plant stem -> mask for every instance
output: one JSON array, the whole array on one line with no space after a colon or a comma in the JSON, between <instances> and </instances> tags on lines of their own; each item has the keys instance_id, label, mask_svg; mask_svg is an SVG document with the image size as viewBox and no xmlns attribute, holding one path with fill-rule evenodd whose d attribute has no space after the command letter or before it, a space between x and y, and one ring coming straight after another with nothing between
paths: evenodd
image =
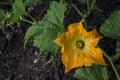
<instances>
[{"instance_id":1,"label":"plant stem","mask_svg":"<svg viewBox=\"0 0 120 80\"><path fill-rule=\"evenodd\" d=\"M85 29L87 29L87 25L86 18L82 18L84 19L84 23Z\"/></svg>"},{"instance_id":2,"label":"plant stem","mask_svg":"<svg viewBox=\"0 0 120 80\"><path fill-rule=\"evenodd\" d=\"M78 13L81 17L84 17L83 13L73 4L71 4L72 6Z\"/></svg>"},{"instance_id":3,"label":"plant stem","mask_svg":"<svg viewBox=\"0 0 120 80\"><path fill-rule=\"evenodd\" d=\"M14 2L10 0L6 2L0 2L0 5L8 5L8 4L12 5L13 3Z\"/></svg>"},{"instance_id":4,"label":"plant stem","mask_svg":"<svg viewBox=\"0 0 120 80\"><path fill-rule=\"evenodd\" d=\"M119 57L120 59L120 40L117 40L116 44L117 43L116 53L113 57L113 59L112 57L113 61L116 61Z\"/></svg>"},{"instance_id":5,"label":"plant stem","mask_svg":"<svg viewBox=\"0 0 120 80\"><path fill-rule=\"evenodd\" d=\"M90 3L89 5L89 0L87 0L87 7L89 11Z\"/></svg>"},{"instance_id":6,"label":"plant stem","mask_svg":"<svg viewBox=\"0 0 120 80\"><path fill-rule=\"evenodd\" d=\"M21 20L28 23L33 24L35 24L35 22L32 22L21 17L20 16L20 20Z\"/></svg>"},{"instance_id":7,"label":"plant stem","mask_svg":"<svg viewBox=\"0 0 120 80\"><path fill-rule=\"evenodd\" d=\"M10 3L6 2L0 2L1 5L8 5Z\"/></svg>"},{"instance_id":8,"label":"plant stem","mask_svg":"<svg viewBox=\"0 0 120 80\"><path fill-rule=\"evenodd\" d=\"M109 55L107 55L105 51L101 49L103 53L103 54L109 61L113 69L118 80L120 80L120 77L115 67L114 62L113 64L111 57L110 59Z\"/></svg>"},{"instance_id":9,"label":"plant stem","mask_svg":"<svg viewBox=\"0 0 120 80\"><path fill-rule=\"evenodd\" d=\"M34 22L36 21L30 14L26 13L26 15L30 17Z\"/></svg>"},{"instance_id":10,"label":"plant stem","mask_svg":"<svg viewBox=\"0 0 120 80\"><path fill-rule=\"evenodd\" d=\"M94 5L96 1L97 0L92 0L91 6L89 0L87 0L87 11L86 15L89 16L90 12Z\"/></svg>"},{"instance_id":11,"label":"plant stem","mask_svg":"<svg viewBox=\"0 0 120 80\"><path fill-rule=\"evenodd\" d=\"M92 3L90 7L89 6L90 11L93 7L96 1L97 0L92 0Z\"/></svg>"}]
</instances>

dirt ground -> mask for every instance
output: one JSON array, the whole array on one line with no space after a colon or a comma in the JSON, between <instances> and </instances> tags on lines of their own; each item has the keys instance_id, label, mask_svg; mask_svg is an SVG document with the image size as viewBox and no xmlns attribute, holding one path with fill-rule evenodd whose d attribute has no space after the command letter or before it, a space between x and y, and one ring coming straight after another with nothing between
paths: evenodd
<instances>
[{"instance_id":1,"label":"dirt ground","mask_svg":"<svg viewBox=\"0 0 120 80\"><path fill-rule=\"evenodd\" d=\"M25 48L23 47L24 43L24 37L26 32L30 25L30 24L23 22L21 22L21 25L14 24L14 25L6 27L3 31L3 29L0 29L0 80L75 80L73 77L74 71L76 70L73 70L66 74L64 72L65 68L62 63L60 58L61 56L61 54L59 52L55 55L43 53L40 53L38 49L34 47L31 43L26 46ZM108 19L108 17L112 11L120 9L120 0L95 0L97 1L96 5L101 9L100 13L99 11L95 11L91 13L87 20L88 25L92 25L97 27L96 28L99 32L99 28L101 24L101 22L102 24L107 17ZM30 10L29 13L31 15L36 19L42 19L42 18L45 14L49 4L50 0L42 0L42 2L34 6L33 9ZM116 44L116 40L109 38L106 37L102 39L99 44L109 55L113 55L115 52ZM70 6L68 6L68 8L65 14L65 20L64 18L65 27L69 26L67 25L74 22L78 22L81 18L74 9ZM108 69L109 80L117 80L115 74L112 69L109 63L106 58L106 61L108 65L107 69ZM78 0L73 0L73 3L78 7L81 9L81 8L85 6L80 4L79 5ZM119 72L120 70L120 59L114 62ZM9 10L9 8L3 5L0 5L0 9L1 8L8 10ZM52 59L53 55L55 57L53 61L50 59ZM49 62L50 60L52 61L50 62Z\"/></svg>"}]
</instances>

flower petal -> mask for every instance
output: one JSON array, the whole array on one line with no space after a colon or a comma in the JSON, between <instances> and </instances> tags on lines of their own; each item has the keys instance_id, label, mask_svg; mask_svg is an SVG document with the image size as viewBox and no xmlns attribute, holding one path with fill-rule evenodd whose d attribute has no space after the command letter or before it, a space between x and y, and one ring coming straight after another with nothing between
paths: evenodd
<instances>
[{"instance_id":1,"label":"flower petal","mask_svg":"<svg viewBox=\"0 0 120 80\"><path fill-rule=\"evenodd\" d=\"M99 39L97 38L95 38L91 40L89 47L91 48L92 47L96 47L99 41Z\"/></svg>"},{"instance_id":2,"label":"flower petal","mask_svg":"<svg viewBox=\"0 0 120 80\"><path fill-rule=\"evenodd\" d=\"M101 39L102 37L97 31L96 29L92 29L94 30L90 31L90 34L94 36L94 38L98 38Z\"/></svg>"},{"instance_id":3,"label":"flower petal","mask_svg":"<svg viewBox=\"0 0 120 80\"><path fill-rule=\"evenodd\" d=\"M91 51L91 59L92 57L94 62L92 62L100 65L106 65L106 64L104 60L102 54L102 50L101 52L100 48L91 48L90 53Z\"/></svg>"},{"instance_id":4,"label":"flower petal","mask_svg":"<svg viewBox=\"0 0 120 80\"><path fill-rule=\"evenodd\" d=\"M74 51L70 49L67 49L63 52L62 57L62 61L66 68L65 73L69 72L70 70L74 68L81 67L84 65L83 58L84 60L84 54L82 54L74 53Z\"/></svg>"}]
</instances>

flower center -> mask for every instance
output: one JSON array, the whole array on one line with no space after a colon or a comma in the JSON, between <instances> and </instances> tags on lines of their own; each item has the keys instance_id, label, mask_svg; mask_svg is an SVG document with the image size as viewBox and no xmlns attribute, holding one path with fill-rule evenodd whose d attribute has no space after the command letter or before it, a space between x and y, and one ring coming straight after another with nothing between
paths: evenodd
<instances>
[{"instance_id":1,"label":"flower center","mask_svg":"<svg viewBox=\"0 0 120 80\"><path fill-rule=\"evenodd\" d=\"M84 42L80 40L81 41L77 41L77 48L81 48L80 49L84 47Z\"/></svg>"}]
</instances>

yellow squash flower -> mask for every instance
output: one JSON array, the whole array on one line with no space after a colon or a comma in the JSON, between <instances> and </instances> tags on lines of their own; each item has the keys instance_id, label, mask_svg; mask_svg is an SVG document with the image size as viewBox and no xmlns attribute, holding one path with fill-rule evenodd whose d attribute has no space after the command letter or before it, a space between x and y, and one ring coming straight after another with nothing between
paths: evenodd
<instances>
[{"instance_id":1,"label":"yellow squash flower","mask_svg":"<svg viewBox=\"0 0 120 80\"><path fill-rule=\"evenodd\" d=\"M69 72L71 69L81 67L83 66L88 67L92 65L93 63L101 65L106 65L105 61L104 60L102 54L102 50L101 52L100 48L96 48L97 43L98 45L99 39L101 39L102 38L95 29L92 31L88 32L84 29L83 24L82 25L83 20L77 23L71 24L68 26L68 30L67 32L63 32L61 36L58 38L54 40L54 42L62 47L61 54L62 52L62 61L65 66L66 70L65 69L65 73Z\"/></svg>"}]
</instances>

